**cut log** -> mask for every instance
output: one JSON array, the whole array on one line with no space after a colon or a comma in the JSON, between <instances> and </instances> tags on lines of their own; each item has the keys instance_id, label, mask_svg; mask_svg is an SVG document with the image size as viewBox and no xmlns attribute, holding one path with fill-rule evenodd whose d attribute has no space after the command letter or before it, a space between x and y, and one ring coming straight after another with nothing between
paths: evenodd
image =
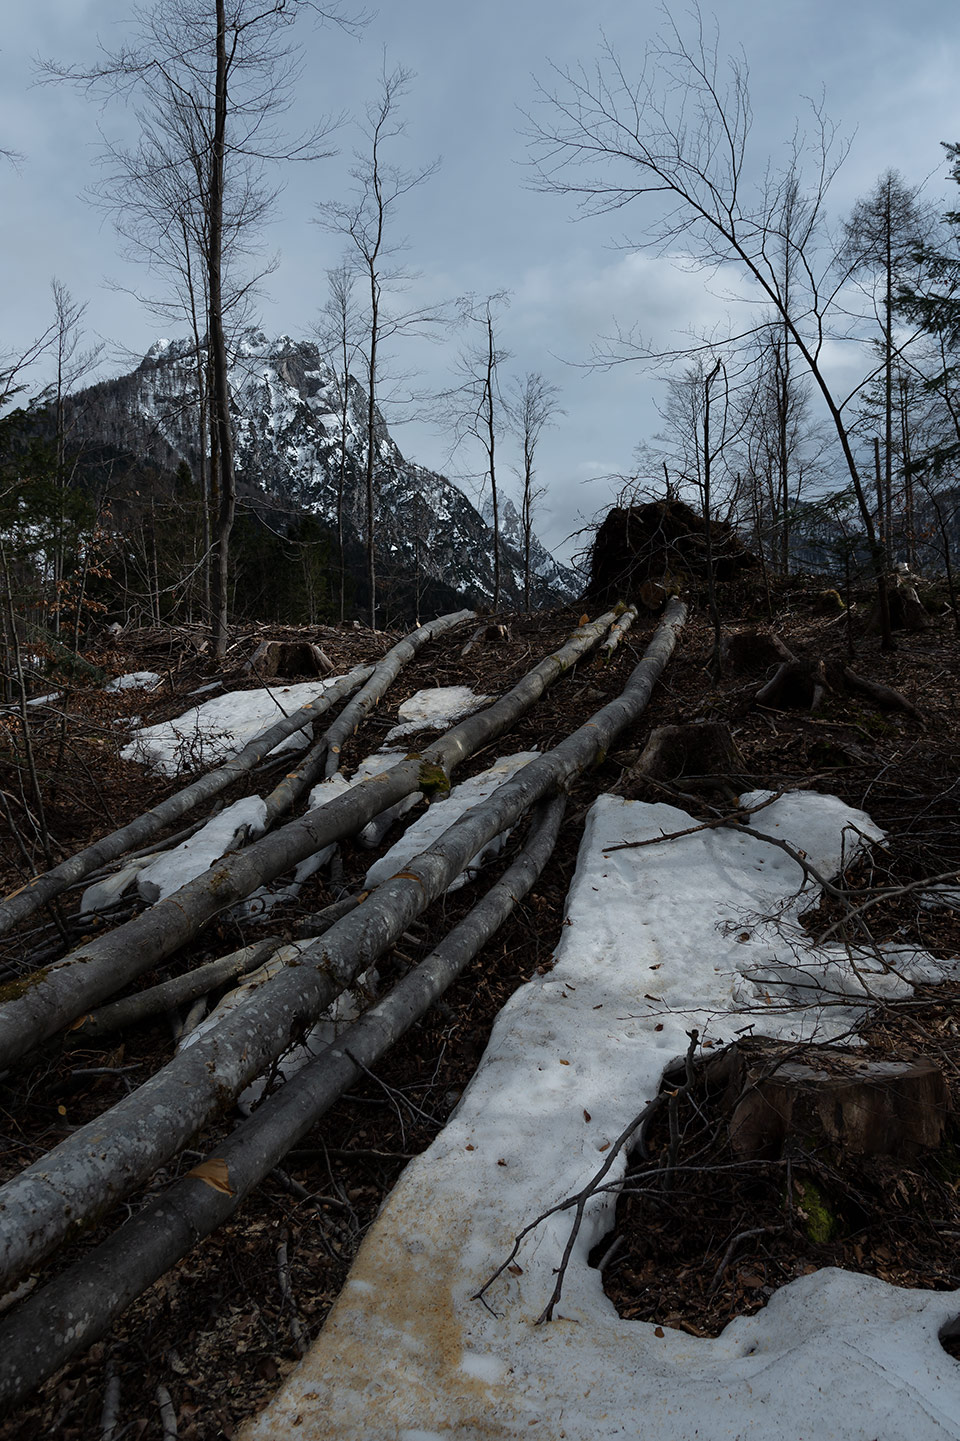
<instances>
[{"instance_id":1,"label":"cut log","mask_svg":"<svg viewBox=\"0 0 960 1441\"><path fill-rule=\"evenodd\" d=\"M90 1039L122 1031L149 1018L195 1000L260 966L284 943L280 936L268 936L257 942L200 966L184 974L102 1007L83 1018L81 1024L71 1032L71 1039L81 1044Z\"/></svg>"},{"instance_id":2,"label":"cut log","mask_svg":"<svg viewBox=\"0 0 960 1441\"><path fill-rule=\"evenodd\" d=\"M229 1183L221 1190L187 1176L150 1203L96 1249L18 1307L0 1322L0 1403L13 1404L102 1335L126 1306L228 1217L351 1085L358 1080L458 977L535 883L554 848L564 807L562 797L545 803L533 817L530 835L511 867L445 940L388 995L338 1038L337 1042L260 1105L254 1115L218 1146L215 1157Z\"/></svg>"},{"instance_id":3,"label":"cut log","mask_svg":"<svg viewBox=\"0 0 960 1441\"><path fill-rule=\"evenodd\" d=\"M510 639L510 632L508 627L501 623L490 622L484 623L477 627L461 651L461 657L465 657L479 645L489 642L494 643L500 643Z\"/></svg>"},{"instance_id":4,"label":"cut log","mask_svg":"<svg viewBox=\"0 0 960 1441\"><path fill-rule=\"evenodd\" d=\"M109 863L158 836L162 830L201 803L225 789L239 777L248 772L286 737L306 727L363 684L373 672L373 667L363 666L355 669L318 697L289 716L283 717L256 737L234 757L123 827L80 851L51 870L34 878L25 886L0 902L0 935L9 931L72 885Z\"/></svg>"},{"instance_id":5,"label":"cut log","mask_svg":"<svg viewBox=\"0 0 960 1441\"><path fill-rule=\"evenodd\" d=\"M402 667L429 639L475 617L476 613L470 610L464 610L425 625L392 648L378 664L370 679L341 713L325 736L326 752L325 777L329 778L339 771L341 746L356 730L360 723L377 704Z\"/></svg>"},{"instance_id":6,"label":"cut log","mask_svg":"<svg viewBox=\"0 0 960 1441\"><path fill-rule=\"evenodd\" d=\"M609 663L614 653L637 618L638 612L636 605L632 605L627 607L611 628L609 636L603 643L600 649L600 663Z\"/></svg>"},{"instance_id":7,"label":"cut log","mask_svg":"<svg viewBox=\"0 0 960 1441\"><path fill-rule=\"evenodd\" d=\"M91 1010L192 939L207 921L326 846L358 832L374 817L432 780L432 788L460 762L504 733L561 676L600 642L615 617L610 611L591 624L578 628L561 648L543 660L491 706L461 721L419 756L414 755L228 857L150 909L107 934L88 941L59 962L0 989L0 1054L7 1064Z\"/></svg>"},{"instance_id":8,"label":"cut log","mask_svg":"<svg viewBox=\"0 0 960 1441\"><path fill-rule=\"evenodd\" d=\"M364 971L440 896L483 846L512 825L537 802L584 771L645 708L657 679L671 656L687 612L682 602L673 601L623 692L550 752L538 757L452 825L438 840L312 945L303 946L296 959L137 1090L0 1189L0 1287L9 1287L88 1218L96 1217L152 1174L274 1061ZM463 722L482 740L481 715Z\"/></svg>"}]
</instances>

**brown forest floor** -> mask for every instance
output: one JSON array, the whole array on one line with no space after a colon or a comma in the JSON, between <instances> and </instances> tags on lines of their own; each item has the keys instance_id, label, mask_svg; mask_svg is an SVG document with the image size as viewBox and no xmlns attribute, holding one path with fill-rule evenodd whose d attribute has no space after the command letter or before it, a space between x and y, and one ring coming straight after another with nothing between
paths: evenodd
<instances>
[{"instance_id":1,"label":"brown forest floor","mask_svg":"<svg viewBox=\"0 0 960 1441\"><path fill-rule=\"evenodd\" d=\"M574 788L557 854L532 894L453 989L398 1045L366 1084L351 1091L233 1218L133 1305L108 1336L49 1382L28 1405L0 1423L2 1441L99 1437L105 1389L112 1376L120 1386L116 1441L163 1435L156 1389L167 1388L183 1438L228 1437L265 1402L299 1357L294 1336L314 1337L341 1286L361 1238L407 1160L430 1144L474 1070L497 1012L518 984L551 962L586 809L598 793L613 787L638 799L668 799L663 789L632 778L630 767L652 726L701 719L726 720L744 759L738 787L814 787L868 810L889 837L849 878L852 885L898 884L960 867L960 648L952 619L938 619L885 655L854 621L855 670L901 691L922 709L923 720L831 692L816 712L762 710L752 702L763 673L710 676L710 625L702 611L695 614L640 726ZM722 1172L726 1133L703 1093L683 1119L681 1156L698 1155L697 1169L652 1185L639 1174L618 1207L618 1231L601 1246L606 1287L622 1314L713 1336L734 1316L760 1308L776 1286L821 1265L841 1265L908 1286L960 1287L955 1251L960 1229L960 1123L932 1159L815 1173L836 1228L829 1240L810 1240L795 1176L778 1164ZM125 638L121 648L91 657L112 671L155 669L166 677L161 691L106 696L91 687L71 692L66 726L54 712L40 712L34 726L48 827L57 846L67 853L137 814L175 788L119 758L118 714L138 714L150 722L182 712L188 692L218 674L228 688L252 683L239 668L260 635L240 635L223 672L215 673L190 634L157 630ZM170 1027L160 1023L131 1032L116 1048L75 1048L57 1042L0 1084L0 1176L9 1175L105 1108L172 1055ZM509 638L460 656L464 633L434 643L408 668L353 743L347 767L377 747L403 699L422 687L463 682L492 695L501 692L569 633L575 612L508 617ZM650 615L640 621L610 668L589 662L558 683L498 747L499 753L554 744L619 690L656 624ZM886 1056L936 1055L946 1071L960 1117L959 988L951 984L874 1015L866 1042ZM790 647L809 655L846 659L846 626L819 612L815 593L797 582L778 592L776 629ZM922 909L915 894L886 901L872 913L876 939L911 940L939 955L960 955L960 915ZM470 886L441 903L379 968L387 984L471 905ZM340 669L376 654L390 642L365 631L324 629L317 639ZM7 976L61 945L54 930L37 927L0 950ZM724 595L725 625L765 624L759 598L733 588ZM334 898L323 879L313 878L292 908L271 914L271 931ZM235 925L210 926L189 956L193 964L241 944ZM676 802L705 819L728 804L715 789L686 787ZM3 891L22 883L22 858L9 838L0 848ZM344 884L360 880L371 856L347 843L341 848ZM20 789L7 746L0 753L0 781L17 816ZM186 1170L233 1123L227 1116L182 1159ZM286 1245L292 1305L281 1289L277 1253ZM667 1140L654 1126L648 1141L654 1169ZM178 1171L179 1162L156 1175L151 1189L162 1188ZM490 763L483 754L463 774Z\"/></svg>"}]
</instances>

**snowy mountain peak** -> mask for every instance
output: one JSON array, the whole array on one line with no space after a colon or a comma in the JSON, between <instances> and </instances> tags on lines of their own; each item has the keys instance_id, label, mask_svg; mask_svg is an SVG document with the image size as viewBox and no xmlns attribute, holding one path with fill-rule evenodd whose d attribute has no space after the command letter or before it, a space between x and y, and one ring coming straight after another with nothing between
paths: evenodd
<instances>
[{"instance_id":1,"label":"snowy mountain peak","mask_svg":"<svg viewBox=\"0 0 960 1441\"><path fill-rule=\"evenodd\" d=\"M235 455L238 488L254 513L269 514L272 528L295 524L307 511L336 536L339 516L351 564L362 574L360 559L366 527L367 395L355 377L336 372L314 341L268 336L253 326L232 341L229 379L234 413ZM384 595L409 613L431 586L438 600L490 604L493 590L493 537L488 519L447 478L405 459L377 411L374 434L377 569ZM125 443L155 457L159 446L168 447L167 466L184 460L198 473L200 422L196 345L187 339L162 339L152 345L134 375L110 383L117 393L114 411L123 410L132 431ZM522 528L514 506L505 499L501 513L501 603L508 608L523 602ZM534 537L531 547L531 603L537 606L568 600L579 589L574 574L554 561Z\"/></svg>"}]
</instances>

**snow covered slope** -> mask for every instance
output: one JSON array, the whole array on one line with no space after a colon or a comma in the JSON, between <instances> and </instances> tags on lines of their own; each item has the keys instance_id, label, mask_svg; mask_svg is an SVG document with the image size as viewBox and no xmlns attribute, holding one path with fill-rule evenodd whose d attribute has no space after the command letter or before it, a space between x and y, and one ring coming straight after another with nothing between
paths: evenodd
<instances>
[{"instance_id":1,"label":"snow covered slope","mask_svg":"<svg viewBox=\"0 0 960 1441\"><path fill-rule=\"evenodd\" d=\"M335 529L341 458L345 460L343 479L345 532L348 541L361 545L365 526L366 393L355 378L334 372L313 342L269 337L252 328L234 341L230 375L235 424L238 487L255 503L261 494L276 503L313 514ZM383 577L419 575L445 584L471 604L489 602L493 594L492 530L468 498L445 477L404 459L379 414L375 433L378 566ZM134 373L79 394L75 402L86 430L120 449L134 449L172 469L183 458L197 471L196 363L191 343L185 340L156 341ZM537 607L569 599L580 590L575 574L558 563L536 542L532 602ZM506 523L500 552L504 604L520 604L523 593L522 562L513 525ZM346 427L342 425L344 384L346 388Z\"/></svg>"}]
</instances>

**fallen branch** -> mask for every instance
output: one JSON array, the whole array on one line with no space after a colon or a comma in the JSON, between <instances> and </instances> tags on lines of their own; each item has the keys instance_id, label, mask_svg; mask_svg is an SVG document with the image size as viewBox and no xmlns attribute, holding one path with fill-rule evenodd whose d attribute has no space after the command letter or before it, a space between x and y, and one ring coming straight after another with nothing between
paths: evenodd
<instances>
[{"instance_id":1,"label":"fallen branch","mask_svg":"<svg viewBox=\"0 0 960 1441\"><path fill-rule=\"evenodd\" d=\"M554 849L565 803L558 797L535 813L527 841L508 871L426 959L317 1058L266 1100L206 1161L221 1161L226 1182L222 1190L185 1177L154 1199L90 1253L6 1315L0 1325L0 1401L13 1405L71 1358L97 1340L130 1303L201 1240L235 1212L246 1197L362 1074L361 1067L374 1065L390 1047L456 980L536 881Z\"/></svg>"},{"instance_id":2,"label":"fallen branch","mask_svg":"<svg viewBox=\"0 0 960 1441\"><path fill-rule=\"evenodd\" d=\"M176 1006L188 1003L224 984L255 969L269 958L283 943L279 936L270 936L205 964L177 977L100 1008L83 1018L81 1024L70 1034L80 1042L118 1032L160 1013L173 1010Z\"/></svg>"},{"instance_id":3,"label":"fallen branch","mask_svg":"<svg viewBox=\"0 0 960 1441\"><path fill-rule=\"evenodd\" d=\"M552 1216L575 1208L575 1219L559 1266L553 1293L536 1321L538 1325L550 1320L561 1295L564 1277L588 1202L603 1189L608 1188L604 1183L615 1161L636 1134L645 1132L654 1117L667 1103L671 1096L663 1091L650 1100L628 1124L612 1144L599 1168L581 1190L550 1207L517 1232L511 1252L471 1299L484 1301L485 1294L495 1282L513 1263L525 1238ZM698 1032L694 1030L687 1033L691 1040L686 1059L688 1079L681 1091L673 1094L685 1094L690 1084L689 1078Z\"/></svg>"}]
</instances>

